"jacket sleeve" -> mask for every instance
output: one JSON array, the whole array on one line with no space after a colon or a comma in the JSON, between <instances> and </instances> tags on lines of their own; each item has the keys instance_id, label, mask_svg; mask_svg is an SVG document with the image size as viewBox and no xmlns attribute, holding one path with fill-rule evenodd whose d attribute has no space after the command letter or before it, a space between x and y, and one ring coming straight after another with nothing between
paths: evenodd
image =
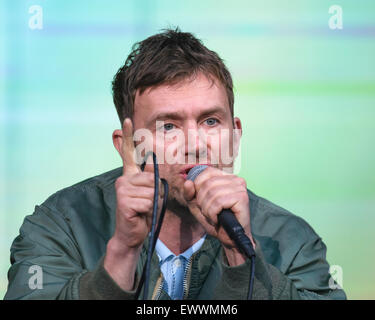
<instances>
[{"instance_id":1,"label":"jacket sleeve","mask_svg":"<svg viewBox=\"0 0 375 320\"><path fill-rule=\"evenodd\" d=\"M20 233L14 241L11 247L11 266L8 272L8 288L4 299L127 299L134 298L134 292L126 292L119 288L106 272L103 266L103 257L98 263L97 267L91 271L84 269L79 247L70 230L69 225L61 214L54 212L45 206L36 206L34 214L26 217L20 229Z\"/></svg>"},{"instance_id":2,"label":"jacket sleeve","mask_svg":"<svg viewBox=\"0 0 375 320\"><path fill-rule=\"evenodd\" d=\"M79 286L79 299L88 300L135 300L136 290L130 291L126 291L119 287L115 281L111 277L107 272L104 267L104 257L102 257L99 262L96 268L92 272L88 272L84 274L81 278ZM138 286L138 279L136 275L135 280L135 288L139 287Z\"/></svg>"},{"instance_id":3,"label":"jacket sleeve","mask_svg":"<svg viewBox=\"0 0 375 320\"><path fill-rule=\"evenodd\" d=\"M253 300L288 300L313 299L317 300L336 299L347 299L344 291L335 287L331 289L329 285L330 277L328 272L329 266L325 259L326 247L320 238L312 238L310 241L306 242L296 254L287 272L283 273L274 266L266 262L261 249L259 242L255 240L256 242L255 274L254 278L253 295ZM251 264L249 258L244 264L234 267L229 267L223 253L222 264L222 277L216 289L215 299L247 299L250 276Z\"/></svg>"}]
</instances>

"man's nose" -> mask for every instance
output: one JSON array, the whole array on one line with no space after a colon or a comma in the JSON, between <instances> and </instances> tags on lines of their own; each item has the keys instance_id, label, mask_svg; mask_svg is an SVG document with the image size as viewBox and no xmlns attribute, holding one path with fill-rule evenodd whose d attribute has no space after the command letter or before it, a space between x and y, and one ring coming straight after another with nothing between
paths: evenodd
<instances>
[{"instance_id":1,"label":"man's nose","mask_svg":"<svg viewBox=\"0 0 375 320\"><path fill-rule=\"evenodd\" d=\"M194 121L190 121L184 129L185 139L185 155L188 159L188 163L200 163L202 160L202 158L206 158L207 154L207 139L205 133L203 129L199 128L198 124Z\"/></svg>"}]
</instances>

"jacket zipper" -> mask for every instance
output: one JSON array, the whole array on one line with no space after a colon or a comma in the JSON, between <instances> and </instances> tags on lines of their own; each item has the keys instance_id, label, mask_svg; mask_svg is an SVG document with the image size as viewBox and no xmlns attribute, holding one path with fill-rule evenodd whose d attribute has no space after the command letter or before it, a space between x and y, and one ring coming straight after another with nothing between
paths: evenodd
<instances>
[{"instance_id":1,"label":"jacket zipper","mask_svg":"<svg viewBox=\"0 0 375 320\"><path fill-rule=\"evenodd\" d=\"M161 292L163 285L164 280L163 277L162 273L161 273L156 283L154 291L152 295L151 300L159 300L161 293Z\"/></svg>"},{"instance_id":2,"label":"jacket zipper","mask_svg":"<svg viewBox=\"0 0 375 320\"><path fill-rule=\"evenodd\" d=\"M189 288L190 280L192 269L192 262L194 258L195 254L195 252L190 258L187 263L186 270L183 281L183 299L186 300L189 292ZM161 274L156 283L154 291L152 295L152 300L159 300L163 286L164 279L162 273Z\"/></svg>"},{"instance_id":3,"label":"jacket zipper","mask_svg":"<svg viewBox=\"0 0 375 320\"><path fill-rule=\"evenodd\" d=\"M187 264L186 269L186 270L183 281L183 298L184 300L187 299L187 298L189 291L190 278L192 269L192 264L193 258L195 255L194 253L190 258Z\"/></svg>"}]
</instances>

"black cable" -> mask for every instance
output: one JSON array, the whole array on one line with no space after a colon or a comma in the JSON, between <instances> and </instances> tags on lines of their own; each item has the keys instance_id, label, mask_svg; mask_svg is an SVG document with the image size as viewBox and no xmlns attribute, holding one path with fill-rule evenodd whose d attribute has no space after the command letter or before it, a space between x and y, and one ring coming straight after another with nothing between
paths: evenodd
<instances>
[{"instance_id":1,"label":"black cable","mask_svg":"<svg viewBox=\"0 0 375 320\"><path fill-rule=\"evenodd\" d=\"M162 210L160 214L158 226L155 232L154 242L152 248L152 252L154 251L158 237L162 224L162 223L166 209L167 198L168 192L168 183L163 179L161 179L162 183L163 183L165 192L164 194L163 205ZM139 296L145 280L146 270L146 265L143 269L141 278L140 279L139 283L135 296L135 300L137 300Z\"/></svg>"},{"instance_id":2,"label":"black cable","mask_svg":"<svg viewBox=\"0 0 375 320\"><path fill-rule=\"evenodd\" d=\"M149 236L149 245L147 255L146 263L143 269L141 278L135 295L135 299L138 299L142 288L144 283L143 299L146 300L147 298L149 284L150 272L151 260L156 244L166 209L168 196L168 182L164 179L160 179L164 187L164 191L163 204L158 223L156 230L155 229L157 217L158 207L159 185L159 173L157 161L156 156L153 152L149 152L145 156L143 164L141 166L141 170L143 171L146 164L147 159L149 155L153 154L154 175L155 187L151 229Z\"/></svg>"},{"instance_id":3,"label":"black cable","mask_svg":"<svg viewBox=\"0 0 375 320\"><path fill-rule=\"evenodd\" d=\"M150 270L152 254L152 246L154 239L154 235L156 223L158 208L159 186L159 175L158 168L156 160L156 155L152 152L153 157L154 169L154 197L153 206L152 221L151 230L149 234L149 244L147 256L145 281L144 285L143 300L146 300L148 291ZM148 153L145 157L145 163L147 159L147 158L150 153Z\"/></svg>"},{"instance_id":4,"label":"black cable","mask_svg":"<svg viewBox=\"0 0 375 320\"><path fill-rule=\"evenodd\" d=\"M247 300L252 300L253 287L255 274L255 256L251 256L251 267L250 274L249 287Z\"/></svg>"}]
</instances>

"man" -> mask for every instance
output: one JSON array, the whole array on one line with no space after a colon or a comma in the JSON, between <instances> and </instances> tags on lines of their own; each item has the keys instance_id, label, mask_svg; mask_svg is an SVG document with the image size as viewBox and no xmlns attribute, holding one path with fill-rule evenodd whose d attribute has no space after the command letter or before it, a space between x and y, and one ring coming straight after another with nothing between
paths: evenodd
<instances>
[{"instance_id":1,"label":"man","mask_svg":"<svg viewBox=\"0 0 375 320\"><path fill-rule=\"evenodd\" d=\"M225 161L220 156L222 141L227 138L229 152L233 157L237 154L242 127L240 119L234 116L233 107L234 103L232 79L221 59L192 35L175 30L168 30L138 43L113 80L114 101L123 129L113 131L113 142L123 161L123 167L116 169L57 192L36 208L34 214L26 218L11 248L11 267L8 274L9 286L5 299L134 299L146 258L154 193L154 176L152 163L148 162L142 172L138 160L149 150L155 151L157 157L176 161L159 161L160 177L165 179L169 184L168 205L151 265L149 299L247 299L251 267L250 261L239 251L218 222L217 215L224 209L231 210L252 242L256 253L253 299L345 299L344 291L329 287L329 266L325 259L326 246L306 222L248 190L245 180L227 171L234 163ZM210 166L193 181L185 179L188 172L196 163L204 163ZM43 274L41 286L30 285L30 266L38 266ZM142 140L132 136L141 130L149 132ZM137 149L143 142L145 146L141 152ZM161 187L160 205L164 193Z\"/></svg>"}]
</instances>

